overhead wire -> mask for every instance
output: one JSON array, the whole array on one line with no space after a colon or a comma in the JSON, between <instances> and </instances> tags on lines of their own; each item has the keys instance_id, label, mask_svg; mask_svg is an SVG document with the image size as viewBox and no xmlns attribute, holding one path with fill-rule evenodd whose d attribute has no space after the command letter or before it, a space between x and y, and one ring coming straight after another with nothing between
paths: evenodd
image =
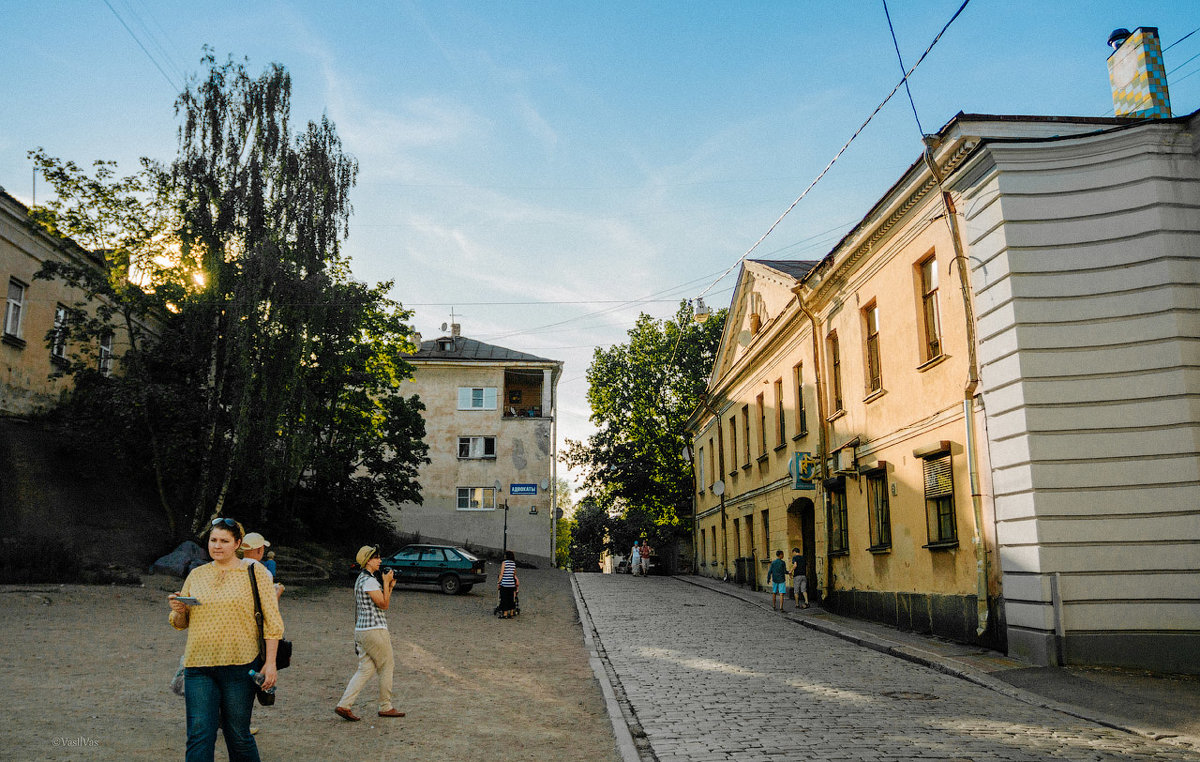
<instances>
[{"instance_id":1,"label":"overhead wire","mask_svg":"<svg viewBox=\"0 0 1200 762\"><path fill-rule=\"evenodd\" d=\"M168 83L178 93L182 88L171 78L158 61L150 52L127 23L121 15L108 0L102 0L125 29L130 35L138 46Z\"/></svg>"},{"instance_id":2,"label":"overhead wire","mask_svg":"<svg viewBox=\"0 0 1200 762\"><path fill-rule=\"evenodd\" d=\"M963 2L934 38L924 52L885 98L881 101L817 176L749 249L715 281L697 296L702 297L717 283L743 262L760 245L823 178L873 119L908 80L911 75L922 63L951 25L961 15L971 0L963 0Z\"/></svg>"}]
</instances>

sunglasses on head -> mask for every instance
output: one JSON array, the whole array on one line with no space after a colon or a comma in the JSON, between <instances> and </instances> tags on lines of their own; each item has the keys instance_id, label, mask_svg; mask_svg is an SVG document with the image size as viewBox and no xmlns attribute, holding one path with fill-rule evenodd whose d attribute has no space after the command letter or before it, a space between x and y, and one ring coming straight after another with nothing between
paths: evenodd
<instances>
[{"instance_id":1,"label":"sunglasses on head","mask_svg":"<svg viewBox=\"0 0 1200 762\"><path fill-rule=\"evenodd\" d=\"M228 518L219 518L212 520L211 527L223 526L230 529L236 529L237 523L234 519Z\"/></svg>"}]
</instances>

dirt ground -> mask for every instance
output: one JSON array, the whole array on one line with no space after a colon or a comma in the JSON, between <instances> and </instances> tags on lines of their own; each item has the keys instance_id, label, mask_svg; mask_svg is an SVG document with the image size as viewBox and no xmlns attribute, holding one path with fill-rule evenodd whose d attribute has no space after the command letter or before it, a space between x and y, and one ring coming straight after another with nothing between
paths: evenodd
<instances>
[{"instance_id":1,"label":"dirt ground","mask_svg":"<svg viewBox=\"0 0 1200 762\"><path fill-rule=\"evenodd\" d=\"M256 738L263 760L404 759L441 760L618 760L611 726L583 644L567 573L551 570L520 570L522 615L510 621L494 618L496 566L489 563L489 582L462 596L445 596L432 587L398 586L388 617L396 656L395 705L409 714L403 719L376 718L377 684L372 680L354 708L364 721L349 724L332 711L356 665L352 642L353 615L352 590L343 587L289 589L281 603L288 637L296 643L292 666L281 673L276 706L255 708ZM171 577L146 576L142 587L55 585L0 586L0 690L6 710L0 713L0 758L17 760L139 760L182 759L185 746L184 702L167 689L186 638L168 625L165 595L181 582ZM216 760L228 759L218 736Z\"/></svg>"}]
</instances>

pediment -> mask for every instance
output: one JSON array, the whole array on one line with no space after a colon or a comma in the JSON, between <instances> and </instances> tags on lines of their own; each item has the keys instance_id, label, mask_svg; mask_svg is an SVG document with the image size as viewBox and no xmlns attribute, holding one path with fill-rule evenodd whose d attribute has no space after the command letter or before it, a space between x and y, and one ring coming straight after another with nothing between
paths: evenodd
<instances>
[{"instance_id":1,"label":"pediment","mask_svg":"<svg viewBox=\"0 0 1200 762\"><path fill-rule=\"evenodd\" d=\"M741 267L731 300L709 385L710 389L737 367L753 343L755 337L762 332L785 311L788 305L795 297L792 290L817 262L788 260L784 261L745 260Z\"/></svg>"}]
</instances>

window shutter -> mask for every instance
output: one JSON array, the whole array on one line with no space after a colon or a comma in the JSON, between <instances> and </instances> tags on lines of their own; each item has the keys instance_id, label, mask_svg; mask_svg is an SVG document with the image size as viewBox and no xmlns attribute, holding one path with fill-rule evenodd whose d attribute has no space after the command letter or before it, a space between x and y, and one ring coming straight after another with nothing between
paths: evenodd
<instances>
[{"instance_id":1,"label":"window shutter","mask_svg":"<svg viewBox=\"0 0 1200 762\"><path fill-rule=\"evenodd\" d=\"M471 397L472 389L469 387L458 387L458 410L467 410L471 409Z\"/></svg>"},{"instance_id":2,"label":"window shutter","mask_svg":"<svg viewBox=\"0 0 1200 762\"><path fill-rule=\"evenodd\" d=\"M497 388L493 387L488 388L484 388L484 400L483 409L489 410L493 410L497 409Z\"/></svg>"},{"instance_id":3,"label":"window shutter","mask_svg":"<svg viewBox=\"0 0 1200 762\"><path fill-rule=\"evenodd\" d=\"M932 498L948 496L953 494L953 486L951 456L946 456L942 458L926 460L924 466L925 498Z\"/></svg>"}]
</instances>

